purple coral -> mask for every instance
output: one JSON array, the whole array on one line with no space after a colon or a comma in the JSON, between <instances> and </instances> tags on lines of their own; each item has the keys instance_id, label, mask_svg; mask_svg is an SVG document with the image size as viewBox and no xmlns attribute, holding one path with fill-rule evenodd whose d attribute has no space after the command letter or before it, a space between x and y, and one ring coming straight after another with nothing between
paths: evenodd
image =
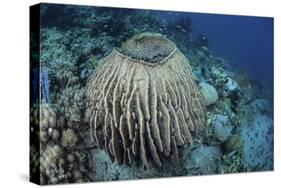
<instances>
[{"instance_id":1,"label":"purple coral","mask_svg":"<svg viewBox=\"0 0 281 188\"><path fill-rule=\"evenodd\" d=\"M48 103L50 102L49 84L49 82L48 69L46 68L42 69L41 68L40 75L40 84L41 98L46 100L44 101Z\"/></svg>"}]
</instances>

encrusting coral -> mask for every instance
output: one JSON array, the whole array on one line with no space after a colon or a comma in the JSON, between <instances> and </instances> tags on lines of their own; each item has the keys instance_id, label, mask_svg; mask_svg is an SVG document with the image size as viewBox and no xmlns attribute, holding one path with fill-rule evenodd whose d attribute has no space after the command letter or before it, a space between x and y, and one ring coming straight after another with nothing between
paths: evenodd
<instances>
[{"instance_id":1,"label":"encrusting coral","mask_svg":"<svg viewBox=\"0 0 281 188\"><path fill-rule=\"evenodd\" d=\"M164 159L178 159L178 148L192 144L192 133L200 131L205 125L205 109L204 100L201 93L192 77L191 68L188 60L179 50L174 43L160 34L148 33L143 33L134 37L123 44L121 49L115 49L104 59L104 63L99 66L94 74L92 74L88 81L86 95L88 99L92 116L90 121L93 141L98 147L102 148L114 159L120 164L131 164L136 160L140 159L145 167L147 167L151 159L157 166L161 166Z\"/></svg>"}]
</instances>

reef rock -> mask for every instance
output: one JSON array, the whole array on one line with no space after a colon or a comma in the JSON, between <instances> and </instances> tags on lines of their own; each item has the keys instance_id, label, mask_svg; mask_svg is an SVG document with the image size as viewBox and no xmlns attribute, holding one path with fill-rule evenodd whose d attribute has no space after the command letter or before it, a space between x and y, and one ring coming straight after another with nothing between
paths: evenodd
<instances>
[{"instance_id":1,"label":"reef rock","mask_svg":"<svg viewBox=\"0 0 281 188\"><path fill-rule=\"evenodd\" d=\"M197 132L203 129L205 125L205 109L204 100L196 84L193 79L190 65L188 60L179 50L174 43L160 34L144 33L136 36L124 43L121 49L115 49L104 59L104 63L100 65L88 81L86 94L92 114L90 122L93 140L96 145L104 150L114 159L120 164L131 164L135 161L140 159L144 166L148 167L148 161L152 161L158 166L162 166L164 159L178 160L178 147L186 146L192 143L192 132Z\"/></svg>"},{"instance_id":2,"label":"reef rock","mask_svg":"<svg viewBox=\"0 0 281 188\"><path fill-rule=\"evenodd\" d=\"M219 140L222 141L226 141L228 137L231 133L232 129L232 127L228 125L228 117L224 115L216 115L216 117L214 121L212 123L213 128L215 137Z\"/></svg>"},{"instance_id":3,"label":"reef rock","mask_svg":"<svg viewBox=\"0 0 281 188\"><path fill-rule=\"evenodd\" d=\"M243 141L240 135L234 134L236 135L231 135L227 140L224 145L225 150L230 152L231 151L235 151L239 149L243 145Z\"/></svg>"},{"instance_id":4,"label":"reef rock","mask_svg":"<svg viewBox=\"0 0 281 188\"><path fill-rule=\"evenodd\" d=\"M98 181L124 180L133 179L147 178L160 177L167 177L176 176L184 174L184 169L181 165L177 164L167 161L167 163L163 163L163 165L161 169L155 166L151 166L145 169L140 166L136 164L128 165L122 164L124 165L119 165L116 161L112 161L108 154L104 151L100 149L94 149L91 151L92 159L90 165L92 170L88 174L93 180Z\"/></svg>"},{"instance_id":5,"label":"reef rock","mask_svg":"<svg viewBox=\"0 0 281 188\"><path fill-rule=\"evenodd\" d=\"M215 87L205 82L201 82L200 84L199 82L199 85L201 89L201 91L204 97L206 106L208 106L215 103L218 99L218 95L217 90L214 88Z\"/></svg>"},{"instance_id":6,"label":"reef rock","mask_svg":"<svg viewBox=\"0 0 281 188\"><path fill-rule=\"evenodd\" d=\"M205 146L203 145L195 149L191 152L190 157L186 162L186 167L187 171L192 173L193 174L211 174L216 173L217 169L217 164L220 159L221 154L221 150L219 147L215 146Z\"/></svg>"}]
</instances>

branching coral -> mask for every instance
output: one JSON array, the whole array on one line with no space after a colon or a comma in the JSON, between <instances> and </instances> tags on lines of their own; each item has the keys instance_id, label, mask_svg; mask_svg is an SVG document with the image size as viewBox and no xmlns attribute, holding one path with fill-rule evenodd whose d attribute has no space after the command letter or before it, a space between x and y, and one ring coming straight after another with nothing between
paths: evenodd
<instances>
[{"instance_id":1,"label":"branching coral","mask_svg":"<svg viewBox=\"0 0 281 188\"><path fill-rule=\"evenodd\" d=\"M57 80L60 85L62 88L60 92L60 95L57 95L57 103L60 107L60 110L64 115L68 122L69 127L74 127L78 124L80 124L83 119L83 115L84 111L81 109L85 109L85 89L81 84L79 81L79 77L75 76L72 71L68 70L62 70L64 71L59 71L57 74Z\"/></svg>"},{"instance_id":2,"label":"branching coral","mask_svg":"<svg viewBox=\"0 0 281 188\"><path fill-rule=\"evenodd\" d=\"M113 159L117 160L119 164L130 163L140 159L147 168L151 159L156 165L161 166L164 158L177 159L178 155L178 147L185 146L192 143L192 132L197 132L205 126L205 108L202 96L196 84L192 78L191 68L187 59L176 47L174 43L159 34L144 33L134 37L130 40L126 42L121 50L113 50L110 55L106 57L103 64L98 67L96 73L91 76L88 82L86 94L88 98L92 115L90 121L93 141L98 146L104 149Z\"/></svg>"}]
</instances>

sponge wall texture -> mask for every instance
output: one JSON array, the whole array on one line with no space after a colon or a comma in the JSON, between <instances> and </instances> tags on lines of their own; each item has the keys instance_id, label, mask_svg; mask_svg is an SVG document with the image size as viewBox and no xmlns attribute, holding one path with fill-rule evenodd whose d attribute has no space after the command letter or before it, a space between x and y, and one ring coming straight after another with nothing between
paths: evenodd
<instances>
[{"instance_id":1,"label":"sponge wall texture","mask_svg":"<svg viewBox=\"0 0 281 188\"><path fill-rule=\"evenodd\" d=\"M192 77L191 68L187 58L177 49L175 44L160 34L145 33L134 37L123 45L123 49L115 49L102 61L104 61L91 76L88 81L86 94L90 108L91 118L90 122L91 128L91 133L94 143L99 147L103 149L115 160L120 164L130 164L140 160L145 167L149 167L150 163L162 166L163 161L167 159L172 160L178 160L178 148L192 144L192 133L200 131L205 125L205 109L204 100Z\"/></svg>"}]
</instances>

